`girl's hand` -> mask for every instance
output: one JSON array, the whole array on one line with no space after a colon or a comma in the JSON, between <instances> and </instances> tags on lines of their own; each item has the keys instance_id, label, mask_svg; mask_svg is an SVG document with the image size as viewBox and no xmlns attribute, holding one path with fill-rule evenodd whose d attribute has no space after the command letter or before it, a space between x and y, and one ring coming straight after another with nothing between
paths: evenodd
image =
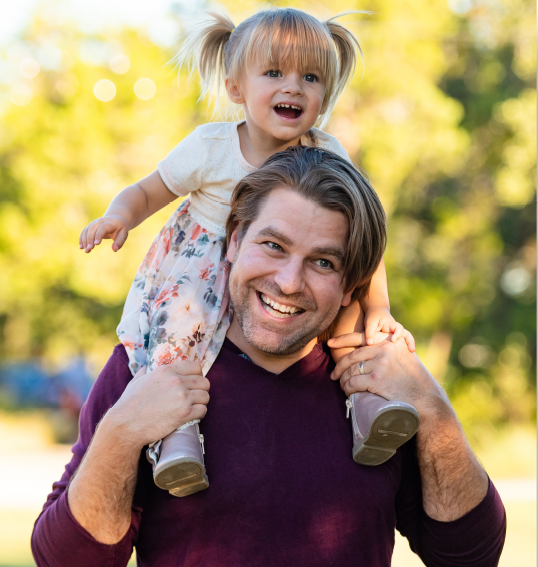
<instances>
[{"instance_id":1,"label":"girl's hand","mask_svg":"<svg viewBox=\"0 0 538 567\"><path fill-rule=\"evenodd\" d=\"M387 308L383 307L371 307L365 313L365 337L367 345L377 344L376 333L380 332L392 334L390 341L395 342L403 337L410 352L415 352L415 342L412 334L393 318Z\"/></svg>"},{"instance_id":2,"label":"girl's hand","mask_svg":"<svg viewBox=\"0 0 538 567\"><path fill-rule=\"evenodd\" d=\"M79 238L79 248L84 249L87 254L97 245L101 243L102 239L111 239L114 241L112 247L113 251L116 252L121 248L127 239L129 230L128 225L125 219L118 215L107 215L94 221L84 228Z\"/></svg>"}]
</instances>

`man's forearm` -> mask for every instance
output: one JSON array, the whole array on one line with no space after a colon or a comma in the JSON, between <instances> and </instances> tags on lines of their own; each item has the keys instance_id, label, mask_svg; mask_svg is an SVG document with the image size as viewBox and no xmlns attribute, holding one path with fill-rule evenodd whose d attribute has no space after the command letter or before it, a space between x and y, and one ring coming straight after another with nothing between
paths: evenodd
<instances>
[{"instance_id":1,"label":"man's forearm","mask_svg":"<svg viewBox=\"0 0 538 567\"><path fill-rule=\"evenodd\" d=\"M121 426L116 424L111 416L106 415L100 423L88 450L68 489L68 501L70 509L77 522L89 532L97 541L107 544L114 544L120 541L129 529L131 521L131 509L137 476L137 470L141 447L136 446L121 434Z\"/></svg>"},{"instance_id":2,"label":"man's forearm","mask_svg":"<svg viewBox=\"0 0 538 567\"><path fill-rule=\"evenodd\" d=\"M486 495L488 487L487 475L478 462L468 444L455 414L447 401L439 400L438 406L432 413L421 417L422 421L417 436L417 452L421 476L423 497L423 506L428 516L436 520L448 522L460 518L480 503Z\"/></svg>"}]
</instances>

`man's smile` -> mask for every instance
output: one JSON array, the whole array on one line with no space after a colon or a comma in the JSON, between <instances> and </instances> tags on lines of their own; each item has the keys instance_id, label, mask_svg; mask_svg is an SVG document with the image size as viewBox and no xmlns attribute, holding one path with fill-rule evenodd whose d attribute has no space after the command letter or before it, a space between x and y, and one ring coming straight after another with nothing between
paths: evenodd
<instances>
[{"instance_id":1,"label":"man's smile","mask_svg":"<svg viewBox=\"0 0 538 567\"><path fill-rule=\"evenodd\" d=\"M294 316L298 315L304 312L304 310L295 306L289 305L282 303L277 302L265 294L261 292L257 292L258 297L259 296L262 307L271 315L278 318L290 318Z\"/></svg>"}]
</instances>

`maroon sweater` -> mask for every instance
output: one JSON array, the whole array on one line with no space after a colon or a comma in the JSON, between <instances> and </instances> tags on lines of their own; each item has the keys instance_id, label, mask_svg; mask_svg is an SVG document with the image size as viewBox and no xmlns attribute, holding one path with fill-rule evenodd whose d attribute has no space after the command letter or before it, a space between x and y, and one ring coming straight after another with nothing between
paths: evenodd
<instances>
[{"instance_id":1,"label":"maroon sweater","mask_svg":"<svg viewBox=\"0 0 538 567\"><path fill-rule=\"evenodd\" d=\"M119 543L109 546L98 542L74 519L68 507L66 487L87 449L98 421L121 395L131 378L124 347L118 346L96 382L81 413L79 438L73 449L73 457L60 481L55 483L33 530L32 549L38 566L117 567L126 565L135 546L139 565L157 567L292 567L339 566L388 567L391 562L396 527L428 566L484 567L497 565L504 541L506 526L504 508L492 483L486 496L477 507L455 522L439 522L428 517L422 508L420 479L414 441L407 442L390 461L374 468L355 464L351 457L352 439L350 422L345 419L345 395L329 375L333 366L328 352L318 344L310 354L277 376L246 360L237 347L227 340L208 376L211 382L211 397L206 418L200 423L205 441L209 489L184 498L175 498L153 484L151 466L141 454L130 529Z\"/></svg>"}]
</instances>

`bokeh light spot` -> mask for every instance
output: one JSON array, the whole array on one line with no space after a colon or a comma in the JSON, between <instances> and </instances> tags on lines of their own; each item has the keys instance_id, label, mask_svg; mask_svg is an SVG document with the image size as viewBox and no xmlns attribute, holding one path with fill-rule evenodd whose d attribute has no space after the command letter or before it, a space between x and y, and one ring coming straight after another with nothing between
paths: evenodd
<instances>
[{"instance_id":1,"label":"bokeh light spot","mask_svg":"<svg viewBox=\"0 0 538 567\"><path fill-rule=\"evenodd\" d=\"M130 68L131 64L130 60L125 54L119 54L115 56L110 60L110 67L113 72L117 74L123 74L127 72Z\"/></svg>"},{"instance_id":2,"label":"bokeh light spot","mask_svg":"<svg viewBox=\"0 0 538 567\"><path fill-rule=\"evenodd\" d=\"M520 295L527 290L531 282L531 274L521 265L515 263L509 266L502 276L501 281L501 287L505 293L511 296L516 296Z\"/></svg>"},{"instance_id":3,"label":"bokeh light spot","mask_svg":"<svg viewBox=\"0 0 538 567\"><path fill-rule=\"evenodd\" d=\"M137 81L134 86L134 91L137 97L143 100L148 100L154 97L156 93L156 85L151 79L147 78L142 78Z\"/></svg>"},{"instance_id":4,"label":"bokeh light spot","mask_svg":"<svg viewBox=\"0 0 538 567\"><path fill-rule=\"evenodd\" d=\"M31 58L27 58L21 62L20 67L20 71L23 76L27 78L34 78L39 74L40 70L40 65L36 60Z\"/></svg>"},{"instance_id":5,"label":"bokeh light spot","mask_svg":"<svg viewBox=\"0 0 538 567\"><path fill-rule=\"evenodd\" d=\"M95 84L94 89L94 94L98 100L105 102L112 100L116 94L116 88L115 84L111 81L106 79L102 79Z\"/></svg>"},{"instance_id":6,"label":"bokeh light spot","mask_svg":"<svg viewBox=\"0 0 538 567\"><path fill-rule=\"evenodd\" d=\"M30 103L32 99L33 95L32 89L27 85L22 83L13 86L10 92L10 100L15 104L19 106L24 106Z\"/></svg>"}]
</instances>

